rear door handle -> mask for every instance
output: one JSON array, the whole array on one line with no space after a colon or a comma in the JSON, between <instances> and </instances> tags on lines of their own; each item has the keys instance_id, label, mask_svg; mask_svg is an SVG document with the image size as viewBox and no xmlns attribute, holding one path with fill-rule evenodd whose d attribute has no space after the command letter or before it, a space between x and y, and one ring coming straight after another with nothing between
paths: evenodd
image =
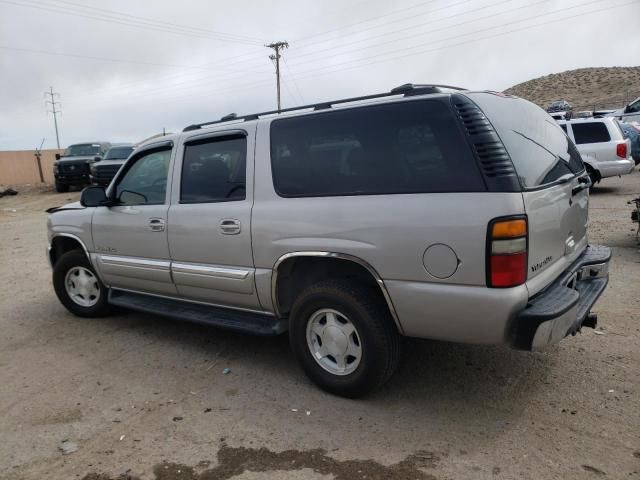
<instances>
[{"instance_id":1,"label":"rear door handle","mask_svg":"<svg viewBox=\"0 0 640 480\"><path fill-rule=\"evenodd\" d=\"M219 224L219 227L222 234L228 235L232 235L239 234L241 230L241 225L239 220L233 219L222 219Z\"/></svg>"},{"instance_id":2,"label":"rear door handle","mask_svg":"<svg viewBox=\"0 0 640 480\"><path fill-rule=\"evenodd\" d=\"M165 230L165 220L160 218L150 218L148 224L150 229L155 232L161 232Z\"/></svg>"}]
</instances>

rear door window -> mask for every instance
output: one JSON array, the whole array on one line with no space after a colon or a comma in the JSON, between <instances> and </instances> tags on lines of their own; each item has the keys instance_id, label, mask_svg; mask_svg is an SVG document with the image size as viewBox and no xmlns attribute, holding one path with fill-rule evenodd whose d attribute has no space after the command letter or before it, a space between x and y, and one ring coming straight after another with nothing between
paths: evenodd
<instances>
[{"instance_id":1,"label":"rear door window","mask_svg":"<svg viewBox=\"0 0 640 480\"><path fill-rule=\"evenodd\" d=\"M271 154L274 186L279 196L292 197L482 191L486 188L476 164L448 105L438 101L412 101L383 105L370 106L277 120L271 124Z\"/></svg>"},{"instance_id":2,"label":"rear door window","mask_svg":"<svg viewBox=\"0 0 640 480\"><path fill-rule=\"evenodd\" d=\"M507 97L485 92L467 94L483 111L493 125L509 153L523 188L528 189L536 188L553 183L567 175L574 175L584 170L584 165L575 145L567 136L558 123L539 107L532 103L518 97Z\"/></svg>"},{"instance_id":3,"label":"rear door window","mask_svg":"<svg viewBox=\"0 0 640 480\"><path fill-rule=\"evenodd\" d=\"M185 147L182 169L180 203L208 203L244 200L246 196L245 184L246 180L246 137L236 135L236 136L216 138L189 142Z\"/></svg>"},{"instance_id":4,"label":"rear door window","mask_svg":"<svg viewBox=\"0 0 640 480\"><path fill-rule=\"evenodd\" d=\"M572 128L576 144L600 143L609 142L611 139L610 135L606 126L603 122L595 122L577 123L572 123Z\"/></svg>"}]
</instances>

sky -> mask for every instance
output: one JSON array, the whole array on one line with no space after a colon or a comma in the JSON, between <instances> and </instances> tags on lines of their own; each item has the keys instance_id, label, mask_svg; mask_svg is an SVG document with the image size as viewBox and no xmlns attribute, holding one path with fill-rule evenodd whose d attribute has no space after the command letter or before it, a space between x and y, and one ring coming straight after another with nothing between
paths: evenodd
<instances>
[{"instance_id":1,"label":"sky","mask_svg":"<svg viewBox=\"0 0 640 480\"><path fill-rule=\"evenodd\" d=\"M206 0L161 1L143 0L0 0L0 150L36 149L44 139L44 148L56 148L54 122L44 92L53 87L59 110L60 147L84 141L136 142L163 131L175 132L193 123L216 119L230 113L250 113L277 108L275 68L265 43L288 41L281 66L283 108L335 99L383 92L405 83L436 83L499 91L535 77L582 67L633 66L640 64L640 33L632 20L640 18L640 0L322 0L236 0L229 2Z\"/></svg>"}]
</instances>

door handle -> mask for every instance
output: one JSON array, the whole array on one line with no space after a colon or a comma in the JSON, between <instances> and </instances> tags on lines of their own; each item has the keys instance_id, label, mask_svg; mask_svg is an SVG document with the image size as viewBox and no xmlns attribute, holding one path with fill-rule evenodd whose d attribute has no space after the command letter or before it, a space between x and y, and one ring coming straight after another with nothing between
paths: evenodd
<instances>
[{"instance_id":1,"label":"door handle","mask_svg":"<svg viewBox=\"0 0 640 480\"><path fill-rule=\"evenodd\" d=\"M241 225L239 220L233 219L222 219L219 224L219 227L222 234L228 235L232 235L239 234L241 230Z\"/></svg>"},{"instance_id":2,"label":"door handle","mask_svg":"<svg viewBox=\"0 0 640 480\"><path fill-rule=\"evenodd\" d=\"M160 218L150 218L148 224L150 229L155 232L161 232L165 230L165 220Z\"/></svg>"}]
</instances>

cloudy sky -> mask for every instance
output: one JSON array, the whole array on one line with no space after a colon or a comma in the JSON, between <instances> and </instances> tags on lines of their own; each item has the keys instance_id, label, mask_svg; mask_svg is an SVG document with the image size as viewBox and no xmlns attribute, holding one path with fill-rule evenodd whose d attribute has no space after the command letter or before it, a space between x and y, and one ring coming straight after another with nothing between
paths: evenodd
<instances>
[{"instance_id":1,"label":"cloudy sky","mask_svg":"<svg viewBox=\"0 0 640 480\"><path fill-rule=\"evenodd\" d=\"M275 73L265 43L283 40L290 42L282 64L283 106L292 106L335 98L381 92L404 83L441 83L481 89L501 90L534 77L581 67L639 65L640 36L635 19L640 18L640 0L331 0L236 0L232 2L205 0L161 1L141 0L0 0L0 150L33 149L45 138L45 148L56 148L52 116L46 112L44 92L52 85L61 104L60 141L63 146L84 140L137 141L163 130L176 131L191 123L218 118L231 112L247 113L275 108Z\"/></svg>"}]
</instances>

